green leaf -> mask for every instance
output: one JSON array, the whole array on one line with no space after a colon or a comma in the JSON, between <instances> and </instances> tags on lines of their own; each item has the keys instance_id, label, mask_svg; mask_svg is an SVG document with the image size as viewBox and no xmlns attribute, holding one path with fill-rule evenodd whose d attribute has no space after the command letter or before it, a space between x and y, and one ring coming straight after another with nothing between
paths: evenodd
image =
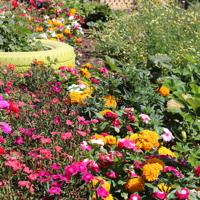
<instances>
[{"instance_id":1,"label":"green leaf","mask_svg":"<svg viewBox=\"0 0 200 200\"><path fill-rule=\"evenodd\" d=\"M193 109L195 112L200 106L200 99L198 98L190 98L186 99L186 101Z\"/></svg>"}]
</instances>

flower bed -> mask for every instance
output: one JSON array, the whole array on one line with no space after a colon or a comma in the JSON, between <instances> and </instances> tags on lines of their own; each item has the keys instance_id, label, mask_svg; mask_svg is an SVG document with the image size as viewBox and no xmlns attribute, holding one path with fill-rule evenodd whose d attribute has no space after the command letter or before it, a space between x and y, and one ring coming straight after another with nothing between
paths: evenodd
<instances>
[{"instance_id":1,"label":"flower bed","mask_svg":"<svg viewBox=\"0 0 200 200\"><path fill-rule=\"evenodd\" d=\"M158 127L156 132L149 116L143 113L139 113L132 108L125 107L123 102L120 102L120 94L114 97L110 90L111 86L109 82L115 78L115 74L104 68L94 68L90 63L78 68L66 67L62 66L59 71L55 72L35 61L31 71L24 74L18 74L14 71L15 65L9 65L1 69L0 78L0 89L1 93L0 102L1 115L0 130L0 141L1 177L0 196L8 195L6 187L11 191L13 197L31 197L35 199L42 198L59 197L67 199L79 198L108 199L150 199L181 199L196 198L197 192L188 189L193 185L197 187L199 172L199 167L194 169L186 159L182 159L169 147L173 145L174 135L165 127ZM166 94L166 89L161 89L162 94Z\"/></svg>"}]
</instances>

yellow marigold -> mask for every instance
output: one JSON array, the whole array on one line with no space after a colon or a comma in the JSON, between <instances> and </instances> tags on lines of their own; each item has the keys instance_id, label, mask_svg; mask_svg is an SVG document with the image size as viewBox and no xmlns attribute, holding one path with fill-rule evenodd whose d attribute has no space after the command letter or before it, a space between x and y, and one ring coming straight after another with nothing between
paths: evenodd
<instances>
[{"instance_id":1,"label":"yellow marigold","mask_svg":"<svg viewBox=\"0 0 200 200\"><path fill-rule=\"evenodd\" d=\"M168 185L164 183L159 183L157 186L159 190L163 192L168 192L166 193L171 192L169 191L173 188Z\"/></svg>"},{"instance_id":2,"label":"yellow marigold","mask_svg":"<svg viewBox=\"0 0 200 200\"><path fill-rule=\"evenodd\" d=\"M148 159L147 162L148 163L157 163L163 166L163 169L165 165L163 161L157 158L150 158L152 159Z\"/></svg>"},{"instance_id":3,"label":"yellow marigold","mask_svg":"<svg viewBox=\"0 0 200 200\"><path fill-rule=\"evenodd\" d=\"M108 194L110 195L103 199L104 200L114 200L113 196L110 194Z\"/></svg>"},{"instance_id":4,"label":"yellow marigold","mask_svg":"<svg viewBox=\"0 0 200 200\"><path fill-rule=\"evenodd\" d=\"M103 98L104 99L104 103L105 107L109 107L116 108L117 104L115 97L111 95L108 95Z\"/></svg>"},{"instance_id":5,"label":"yellow marigold","mask_svg":"<svg viewBox=\"0 0 200 200\"><path fill-rule=\"evenodd\" d=\"M52 20L48 20L47 22L50 26L51 25L53 24L52 21Z\"/></svg>"},{"instance_id":6,"label":"yellow marigold","mask_svg":"<svg viewBox=\"0 0 200 200\"><path fill-rule=\"evenodd\" d=\"M90 73L88 70L89 69L84 68L80 70L81 74L85 77L87 78L91 78L91 74Z\"/></svg>"},{"instance_id":7,"label":"yellow marigold","mask_svg":"<svg viewBox=\"0 0 200 200\"><path fill-rule=\"evenodd\" d=\"M145 182L143 178L141 177L137 177L129 179L125 185L125 189L129 192L132 193L136 192L140 192L144 190L144 186Z\"/></svg>"},{"instance_id":8,"label":"yellow marigold","mask_svg":"<svg viewBox=\"0 0 200 200\"><path fill-rule=\"evenodd\" d=\"M65 29L64 32L65 35L67 35L71 33L70 29Z\"/></svg>"},{"instance_id":9,"label":"yellow marigold","mask_svg":"<svg viewBox=\"0 0 200 200\"><path fill-rule=\"evenodd\" d=\"M75 15L76 14L76 10L77 9L73 8L71 9L70 10L70 14Z\"/></svg>"},{"instance_id":10,"label":"yellow marigold","mask_svg":"<svg viewBox=\"0 0 200 200\"><path fill-rule=\"evenodd\" d=\"M143 171L142 176L143 174L144 179L151 182L151 181L155 181L158 177L163 168L163 166L158 163L152 163L148 164L145 164L143 167Z\"/></svg>"},{"instance_id":11,"label":"yellow marigold","mask_svg":"<svg viewBox=\"0 0 200 200\"><path fill-rule=\"evenodd\" d=\"M62 22L58 20L52 20L52 24L55 26L61 26L62 24Z\"/></svg>"},{"instance_id":12,"label":"yellow marigold","mask_svg":"<svg viewBox=\"0 0 200 200\"><path fill-rule=\"evenodd\" d=\"M169 88L165 86L161 86L158 91L162 97L163 95L164 97L169 95L170 93L170 89Z\"/></svg>"},{"instance_id":13,"label":"yellow marigold","mask_svg":"<svg viewBox=\"0 0 200 200\"><path fill-rule=\"evenodd\" d=\"M136 140L136 145L137 147L142 149L145 150L151 150L158 147L159 145L159 141L158 143L159 137L159 136L156 132L148 130L144 130L138 133L138 138Z\"/></svg>"},{"instance_id":14,"label":"yellow marigold","mask_svg":"<svg viewBox=\"0 0 200 200\"><path fill-rule=\"evenodd\" d=\"M176 157L175 153L171 151L171 150L167 148L162 146L162 148L161 146L158 150L158 154L161 155L166 155L176 158Z\"/></svg>"},{"instance_id":15,"label":"yellow marigold","mask_svg":"<svg viewBox=\"0 0 200 200\"><path fill-rule=\"evenodd\" d=\"M35 31L38 32L43 32L43 27L41 26L39 26L35 28Z\"/></svg>"},{"instance_id":16,"label":"yellow marigold","mask_svg":"<svg viewBox=\"0 0 200 200\"><path fill-rule=\"evenodd\" d=\"M99 134L94 134L96 135L91 136L91 139L104 139L104 136Z\"/></svg>"},{"instance_id":17,"label":"yellow marigold","mask_svg":"<svg viewBox=\"0 0 200 200\"><path fill-rule=\"evenodd\" d=\"M72 104L81 103L82 103L82 96L80 92L78 92L72 91L74 92L70 92L69 95L70 100Z\"/></svg>"},{"instance_id":18,"label":"yellow marigold","mask_svg":"<svg viewBox=\"0 0 200 200\"><path fill-rule=\"evenodd\" d=\"M105 136L104 139L104 143L110 145L116 145L117 143L117 138L111 135L107 135L109 136Z\"/></svg>"},{"instance_id":19,"label":"yellow marigold","mask_svg":"<svg viewBox=\"0 0 200 200\"><path fill-rule=\"evenodd\" d=\"M85 68L89 69L93 68L93 65L91 63L88 63L81 65Z\"/></svg>"}]
</instances>

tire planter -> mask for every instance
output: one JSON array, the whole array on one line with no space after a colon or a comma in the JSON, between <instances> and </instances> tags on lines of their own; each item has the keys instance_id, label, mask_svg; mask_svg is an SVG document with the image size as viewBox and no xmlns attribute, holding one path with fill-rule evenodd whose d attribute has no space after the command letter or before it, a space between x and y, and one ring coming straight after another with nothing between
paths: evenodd
<instances>
[{"instance_id":1,"label":"tire planter","mask_svg":"<svg viewBox=\"0 0 200 200\"><path fill-rule=\"evenodd\" d=\"M29 69L31 64L33 60L43 61L45 64L49 64L50 62L54 62L56 59L56 64L51 65L54 69L58 69L61 66L74 66L75 64L75 55L73 47L69 45L64 43L51 40L40 40L44 46L45 46L51 49L49 50L43 51L23 52L0 52L0 64L3 65L12 64L16 65L17 71L19 72L23 72ZM47 59L50 58L50 61Z\"/></svg>"}]
</instances>

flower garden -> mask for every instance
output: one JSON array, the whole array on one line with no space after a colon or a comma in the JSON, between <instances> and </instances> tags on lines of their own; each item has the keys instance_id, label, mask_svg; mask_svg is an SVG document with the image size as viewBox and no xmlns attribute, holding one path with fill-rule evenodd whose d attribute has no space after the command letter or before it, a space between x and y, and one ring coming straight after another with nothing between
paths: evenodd
<instances>
[{"instance_id":1,"label":"flower garden","mask_svg":"<svg viewBox=\"0 0 200 200\"><path fill-rule=\"evenodd\" d=\"M13 0L9 1L0 1L0 199L5 200L140 200L200 200L200 39L200 1L186 1L188 4L171 0L147 0L136 1L133 10L124 11L114 10L107 6L96 1L60 0ZM73 47L76 54L76 64L58 66L56 59L48 58L48 62L34 58L30 64L29 69L20 71L17 63L3 64L1 58L1 53L19 52L48 51L49 47L43 46L43 39L68 44Z\"/></svg>"}]
</instances>

